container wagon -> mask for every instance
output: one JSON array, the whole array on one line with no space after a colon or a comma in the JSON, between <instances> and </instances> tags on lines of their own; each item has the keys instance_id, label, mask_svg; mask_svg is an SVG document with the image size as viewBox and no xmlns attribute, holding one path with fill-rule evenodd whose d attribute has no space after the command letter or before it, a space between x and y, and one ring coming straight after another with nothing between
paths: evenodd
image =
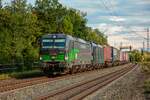
<instances>
[{"instance_id":1,"label":"container wagon","mask_svg":"<svg viewBox=\"0 0 150 100\"><path fill-rule=\"evenodd\" d=\"M120 51L120 64L124 64L129 62L129 59L128 52Z\"/></svg>"},{"instance_id":2,"label":"container wagon","mask_svg":"<svg viewBox=\"0 0 150 100\"><path fill-rule=\"evenodd\" d=\"M112 62L113 66L119 65L120 61L120 50L119 50L116 48L112 47Z\"/></svg>"},{"instance_id":3,"label":"container wagon","mask_svg":"<svg viewBox=\"0 0 150 100\"><path fill-rule=\"evenodd\" d=\"M104 56L105 66L114 66L112 65L116 66L114 65L119 65L120 61L120 50L118 50L118 49L111 46L105 46L104 49Z\"/></svg>"},{"instance_id":4,"label":"container wagon","mask_svg":"<svg viewBox=\"0 0 150 100\"><path fill-rule=\"evenodd\" d=\"M112 66L112 47L110 46L105 46L104 49L104 59L105 65L106 67L111 66Z\"/></svg>"},{"instance_id":5,"label":"container wagon","mask_svg":"<svg viewBox=\"0 0 150 100\"><path fill-rule=\"evenodd\" d=\"M104 50L102 46L100 45L98 45L94 43L92 43L92 47L93 53L92 51L93 59L92 64L94 69L96 69L104 67Z\"/></svg>"}]
</instances>

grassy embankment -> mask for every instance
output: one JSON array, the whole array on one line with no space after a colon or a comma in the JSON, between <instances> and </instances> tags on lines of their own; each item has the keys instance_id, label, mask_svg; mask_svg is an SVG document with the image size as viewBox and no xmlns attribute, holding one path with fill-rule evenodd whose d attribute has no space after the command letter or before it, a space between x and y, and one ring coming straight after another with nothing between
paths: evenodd
<instances>
[{"instance_id":1,"label":"grassy embankment","mask_svg":"<svg viewBox=\"0 0 150 100\"><path fill-rule=\"evenodd\" d=\"M144 87L145 93L146 94L150 95L150 53L145 53L144 56L145 56L145 60L142 64L142 70L144 73L145 76L146 74L146 79L144 83Z\"/></svg>"},{"instance_id":2,"label":"grassy embankment","mask_svg":"<svg viewBox=\"0 0 150 100\"><path fill-rule=\"evenodd\" d=\"M9 79L10 78L9 74L0 74L0 80Z\"/></svg>"},{"instance_id":3,"label":"grassy embankment","mask_svg":"<svg viewBox=\"0 0 150 100\"><path fill-rule=\"evenodd\" d=\"M147 63L143 63L143 68L142 66L143 71L148 78L148 79L145 80L144 85L145 93L150 93L150 76L149 78L150 74L150 62L145 62Z\"/></svg>"},{"instance_id":4,"label":"grassy embankment","mask_svg":"<svg viewBox=\"0 0 150 100\"><path fill-rule=\"evenodd\" d=\"M2 80L12 78L26 78L39 77L44 75L45 74L41 71L37 69L35 70L26 71L16 72L12 72L4 73L0 74L0 80Z\"/></svg>"}]
</instances>

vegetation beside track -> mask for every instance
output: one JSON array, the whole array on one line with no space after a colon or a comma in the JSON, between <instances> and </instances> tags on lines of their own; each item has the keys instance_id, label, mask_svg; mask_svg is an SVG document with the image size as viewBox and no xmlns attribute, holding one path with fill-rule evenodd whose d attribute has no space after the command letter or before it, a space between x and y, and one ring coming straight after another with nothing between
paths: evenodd
<instances>
[{"instance_id":1,"label":"vegetation beside track","mask_svg":"<svg viewBox=\"0 0 150 100\"><path fill-rule=\"evenodd\" d=\"M142 65L142 71L145 73L150 74L150 62L143 62Z\"/></svg>"},{"instance_id":2,"label":"vegetation beside track","mask_svg":"<svg viewBox=\"0 0 150 100\"><path fill-rule=\"evenodd\" d=\"M150 93L150 78L148 79L144 82L144 85L145 93Z\"/></svg>"},{"instance_id":3,"label":"vegetation beside track","mask_svg":"<svg viewBox=\"0 0 150 100\"><path fill-rule=\"evenodd\" d=\"M40 69L40 64L36 62L31 64L33 65L32 66L26 67L25 67L22 65L16 64L18 65L12 65L14 66L10 65L5 65L0 67L0 80L3 80L11 78L29 78L43 76L44 75ZM12 69L13 68L15 69Z\"/></svg>"},{"instance_id":4,"label":"vegetation beside track","mask_svg":"<svg viewBox=\"0 0 150 100\"><path fill-rule=\"evenodd\" d=\"M150 63L147 63L146 65L142 67L144 74L146 78L144 83L144 87L143 85L145 93L146 94L150 95Z\"/></svg>"},{"instance_id":5,"label":"vegetation beside track","mask_svg":"<svg viewBox=\"0 0 150 100\"><path fill-rule=\"evenodd\" d=\"M42 71L38 70L33 70L29 71L19 72L12 73L11 72L10 77L17 78L30 78L37 77L44 76L44 73Z\"/></svg>"},{"instance_id":6,"label":"vegetation beside track","mask_svg":"<svg viewBox=\"0 0 150 100\"><path fill-rule=\"evenodd\" d=\"M11 78L9 74L1 74L0 76L0 80L8 79Z\"/></svg>"},{"instance_id":7,"label":"vegetation beside track","mask_svg":"<svg viewBox=\"0 0 150 100\"><path fill-rule=\"evenodd\" d=\"M146 52L142 52L142 53L136 50L135 50L131 52L130 53L130 58L133 63L138 63L143 67L141 67L145 80L144 78L145 82L144 80L144 86L143 86L145 93L146 94L150 95L150 80L149 75L150 77L150 53Z\"/></svg>"},{"instance_id":8,"label":"vegetation beside track","mask_svg":"<svg viewBox=\"0 0 150 100\"><path fill-rule=\"evenodd\" d=\"M32 70L28 71L16 72L4 73L0 75L0 80L8 79L11 78L15 78L19 79L24 78L30 78L37 77L44 76L44 73L42 71L38 70Z\"/></svg>"},{"instance_id":9,"label":"vegetation beside track","mask_svg":"<svg viewBox=\"0 0 150 100\"><path fill-rule=\"evenodd\" d=\"M146 52L144 54L143 52L144 60L141 64L142 66L142 71L144 74L146 78L144 84L144 86L143 86L146 97L147 99L147 95L149 97L148 95L150 95L150 77L149 79L150 75L150 53Z\"/></svg>"},{"instance_id":10,"label":"vegetation beside track","mask_svg":"<svg viewBox=\"0 0 150 100\"><path fill-rule=\"evenodd\" d=\"M150 53L144 52L146 53L143 53L144 60L145 61L141 62L142 68L145 73L150 74Z\"/></svg>"}]
</instances>

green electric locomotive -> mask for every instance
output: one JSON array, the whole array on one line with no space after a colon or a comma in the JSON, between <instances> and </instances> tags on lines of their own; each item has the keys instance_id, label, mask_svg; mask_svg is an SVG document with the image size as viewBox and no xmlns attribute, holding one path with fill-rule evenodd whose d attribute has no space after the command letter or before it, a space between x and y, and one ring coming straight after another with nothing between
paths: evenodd
<instances>
[{"instance_id":1,"label":"green electric locomotive","mask_svg":"<svg viewBox=\"0 0 150 100\"><path fill-rule=\"evenodd\" d=\"M92 47L91 43L78 38L75 38L69 35L61 34L57 34L57 33L55 34L49 34L42 36L41 41L40 54L40 58L42 69L46 74L50 74L67 73L73 73L84 70L88 70L91 66L92 63L90 62L93 60L92 51Z\"/></svg>"}]
</instances>

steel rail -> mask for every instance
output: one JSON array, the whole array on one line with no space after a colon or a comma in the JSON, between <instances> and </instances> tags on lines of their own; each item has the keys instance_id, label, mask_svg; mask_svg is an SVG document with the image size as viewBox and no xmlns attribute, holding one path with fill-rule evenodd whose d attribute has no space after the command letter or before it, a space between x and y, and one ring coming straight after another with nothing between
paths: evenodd
<instances>
[{"instance_id":1,"label":"steel rail","mask_svg":"<svg viewBox=\"0 0 150 100\"><path fill-rule=\"evenodd\" d=\"M40 77L31 79L19 80L15 80L15 79L9 82L1 82L0 85L0 93L5 92L12 90L13 90L26 87L29 86L35 85L38 84L42 84L48 82L53 82L54 81L63 79L71 77L81 77L79 76L87 74L90 73L88 74L95 72L93 71L88 71L90 72L76 73L78 74L69 75L54 77L55 78ZM97 71L96 69L95 71Z\"/></svg>"},{"instance_id":2,"label":"steel rail","mask_svg":"<svg viewBox=\"0 0 150 100\"><path fill-rule=\"evenodd\" d=\"M123 75L129 71L133 68L133 66L129 66L129 67L124 68L120 70L113 72L103 76L98 77L94 79L86 81L76 84L72 85L73 86L64 87L64 88L53 91L49 94L44 96L42 96L36 99L39 100L46 100L50 98L58 100L58 99L61 100L71 99L72 98L74 100L78 100L88 95L86 94L84 94L84 96L79 95L86 92L83 92L89 89L93 90L92 92L95 90L91 89L91 88L100 84L101 87L108 84L118 78ZM89 96L89 91L88 93Z\"/></svg>"}]
</instances>

